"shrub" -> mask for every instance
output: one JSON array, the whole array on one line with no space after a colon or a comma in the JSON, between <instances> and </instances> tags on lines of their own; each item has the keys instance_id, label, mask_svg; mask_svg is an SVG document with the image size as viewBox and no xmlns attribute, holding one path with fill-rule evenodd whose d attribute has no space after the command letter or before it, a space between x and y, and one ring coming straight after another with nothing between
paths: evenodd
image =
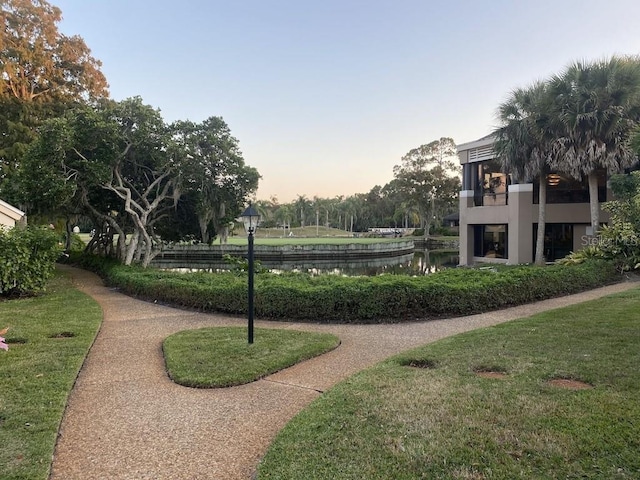
<instances>
[{"instance_id":1,"label":"shrub","mask_svg":"<svg viewBox=\"0 0 640 480\"><path fill-rule=\"evenodd\" d=\"M75 233L73 233L71 237L71 242L70 251L79 252L83 252L86 246L86 244L85 243L79 235Z\"/></svg>"},{"instance_id":2,"label":"shrub","mask_svg":"<svg viewBox=\"0 0 640 480\"><path fill-rule=\"evenodd\" d=\"M522 266L481 269L466 268L452 269L421 277L387 275L372 277L311 276L303 274L257 274L255 278L255 312L257 316L267 318L342 323L382 323L473 314L577 292L615 282L621 279L612 262L590 259L576 265ZM245 314L247 307L247 276L228 273L194 273L186 274L124 266L108 263L92 262L98 265L108 282L125 292L146 299L206 311L240 314Z\"/></svg>"},{"instance_id":3,"label":"shrub","mask_svg":"<svg viewBox=\"0 0 640 480\"><path fill-rule=\"evenodd\" d=\"M55 264L62 251L58 236L54 231L43 228L29 227L24 229L14 228L7 230L0 229L0 296L17 296L33 294L43 291L48 280L52 276Z\"/></svg>"}]
</instances>

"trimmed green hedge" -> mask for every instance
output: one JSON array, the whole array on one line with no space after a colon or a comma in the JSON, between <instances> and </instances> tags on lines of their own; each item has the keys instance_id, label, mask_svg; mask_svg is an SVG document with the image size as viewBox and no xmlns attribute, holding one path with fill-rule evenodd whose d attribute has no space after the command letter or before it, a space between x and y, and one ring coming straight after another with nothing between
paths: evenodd
<instances>
[{"instance_id":1,"label":"trimmed green hedge","mask_svg":"<svg viewBox=\"0 0 640 480\"><path fill-rule=\"evenodd\" d=\"M578 292L616 282L622 279L611 262L593 260L578 265L526 266L487 268L482 269L468 268L451 269L421 277L387 275L372 277L309 276L302 274L273 275L260 273L255 276L255 316L266 318L343 323L381 323L464 315L482 312ZM100 273L110 285L118 287L125 293L146 299L204 311L238 314L245 314L247 309L247 277L228 273L180 273L123 266L93 257L81 257L80 264Z\"/></svg>"},{"instance_id":2,"label":"trimmed green hedge","mask_svg":"<svg viewBox=\"0 0 640 480\"><path fill-rule=\"evenodd\" d=\"M30 295L43 291L49 279L53 273L56 261L62 252L62 246L56 233L45 228L29 227L27 228L12 228L8 230L0 228L0 296L13 296Z\"/></svg>"}]
</instances>

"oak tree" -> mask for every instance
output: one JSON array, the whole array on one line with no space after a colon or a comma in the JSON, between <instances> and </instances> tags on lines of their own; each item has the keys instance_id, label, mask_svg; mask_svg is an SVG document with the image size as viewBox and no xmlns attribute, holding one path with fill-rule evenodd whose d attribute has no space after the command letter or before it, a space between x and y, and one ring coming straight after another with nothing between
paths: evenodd
<instances>
[{"instance_id":1,"label":"oak tree","mask_svg":"<svg viewBox=\"0 0 640 480\"><path fill-rule=\"evenodd\" d=\"M0 32L0 193L11 195L15 191L8 182L8 177L15 171L24 152L35 136L35 129L46 119L60 115L74 103L86 103L108 96L107 82L100 69L101 63L92 56L90 50L81 37L64 35L57 29L62 17L60 9L43 0L5 0L0 3L0 14L4 27Z\"/></svg>"}]
</instances>

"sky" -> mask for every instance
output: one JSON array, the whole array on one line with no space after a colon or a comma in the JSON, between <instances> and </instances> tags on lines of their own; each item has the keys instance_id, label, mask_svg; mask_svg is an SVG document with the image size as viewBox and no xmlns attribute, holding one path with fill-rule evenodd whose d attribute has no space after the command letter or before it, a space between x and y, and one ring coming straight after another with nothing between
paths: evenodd
<instances>
[{"instance_id":1,"label":"sky","mask_svg":"<svg viewBox=\"0 0 640 480\"><path fill-rule=\"evenodd\" d=\"M640 0L181 0L49 0L62 10L61 33L81 36L101 64L115 101L139 95L145 103L159 109L165 121L183 120L202 121L211 116L221 116L238 140L245 161L262 175L256 198L264 201L274 196L283 204L301 195L311 198L364 193L393 180L393 168L410 149L449 136L459 145L483 137L497 126L496 109L511 91L560 72L573 61L602 59L612 55L640 54Z\"/></svg>"}]
</instances>

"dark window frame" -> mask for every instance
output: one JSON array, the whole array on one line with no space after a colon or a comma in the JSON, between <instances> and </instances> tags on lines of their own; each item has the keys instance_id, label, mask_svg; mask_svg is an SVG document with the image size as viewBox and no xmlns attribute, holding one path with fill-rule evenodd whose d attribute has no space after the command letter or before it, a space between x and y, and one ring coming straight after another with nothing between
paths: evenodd
<instances>
[{"instance_id":1,"label":"dark window frame","mask_svg":"<svg viewBox=\"0 0 640 480\"><path fill-rule=\"evenodd\" d=\"M508 259L508 224L484 224L480 225L473 225L473 236L474 240L473 249L473 256L480 258L491 258Z\"/></svg>"},{"instance_id":2,"label":"dark window frame","mask_svg":"<svg viewBox=\"0 0 640 480\"><path fill-rule=\"evenodd\" d=\"M508 187L511 182L509 175L502 172L499 162L495 159L479 162L475 162L465 169L463 169L464 178L463 179L464 185L468 188L473 188L474 194L474 206L501 206L508 205Z\"/></svg>"}]
</instances>

